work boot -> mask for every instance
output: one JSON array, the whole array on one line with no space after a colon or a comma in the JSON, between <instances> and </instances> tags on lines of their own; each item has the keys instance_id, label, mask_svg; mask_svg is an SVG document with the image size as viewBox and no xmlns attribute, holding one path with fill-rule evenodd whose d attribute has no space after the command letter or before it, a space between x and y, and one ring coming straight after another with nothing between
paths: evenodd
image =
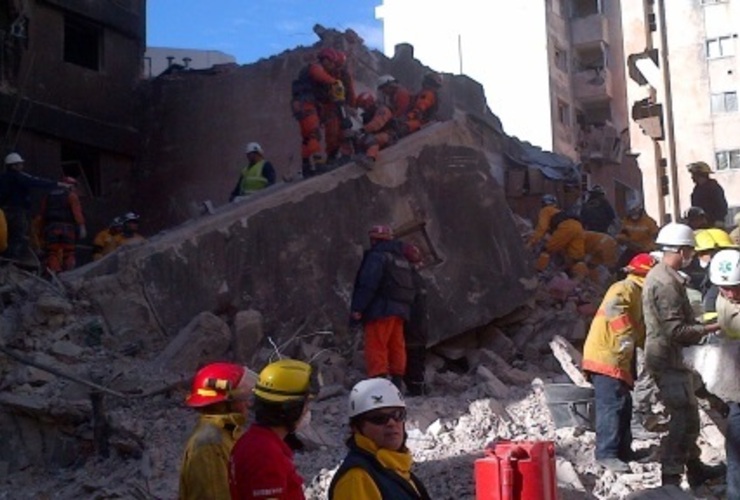
<instances>
[{"instance_id":1,"label":"work boot","mask_svg":"<svg viewBox=\"0 0 740 500\"><path fill-rule=\"evenodd\" d=\"M662 486L667 486L672 485L676 486L680 488L681 482L681 475L673 474L663 474L661 477Z\"/></svg>"},{"instance_id":2,"label":"work boot","mask_svg":"<svg viewBox=\"0 0 740 500\"><path fill-rule=\"evenodd\" d=\"M627 473L632 472L628 464L617 458L606 458L604 459L598 459L597 463L613 473Z\"/></svg>"},{"instance_id":3,"label":"work boot","mask_svg":"<svg viewBox=\"0 0 740 500\"><path fill-rule=\"evenodd\" d=\"M304 157L301 167L302 177L305 179L309 178L315 175L315 171L314 168L309 159L305 158Z\"/></svg>"},{"instance_id":4,"label":"work boot","mask_svg":"<svg viewBox=\"0 0 740 500\"><path fill-rule=\"evenodd\" d=\"M726 475L727 471L726 465L722 463L715 465L707 465L698 460L687 463L686 470L686 474L689 485L693 490L701 486L706 482L715 479L722 478Z\"/></svg>"}]
</instances>

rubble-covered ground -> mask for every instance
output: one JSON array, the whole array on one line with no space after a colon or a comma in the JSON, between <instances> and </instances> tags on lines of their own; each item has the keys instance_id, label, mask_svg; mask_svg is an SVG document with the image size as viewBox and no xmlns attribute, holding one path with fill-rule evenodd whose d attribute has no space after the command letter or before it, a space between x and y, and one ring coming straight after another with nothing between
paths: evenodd
<instances>
[{"instance_id":1,"label":"rubble-covered ground","mask_svg":"<svg viewBox=\"0 0 740 500\"><path fill-rule=\"evenodd\" d=\"M160 372L152 365L157 353L135 349L120 349L121 342L111 342L103 319L95 315L88 302L59 284L6 270L1 294L5 307L0 318L0 409L0 436L4 440L0 456L0 499L30 498L89 499L128 498L176 498L181 450L197 416L182 404L188 388L185 375ZM596 287L573 283L563 277L542 275L530 306L479 330L431 349L427 365L430 395L409 398L408 444L415 456L417 472L434 499L458 499L475 497L474 461L483 457L486 445L497 440L552 440L555 444L560 499L601 498L722 498L722 483L684 496L677 490L644 491L660 486L660 469L654 457L645 463L631 463L631 474L615 475L596 464L594 457L594 433L573 428L555 429L542 391L545 384L570 382L548 344L557 335L579 346L601 292ZM312 423L307 435L308 449L295 457L300 472L305 479L307 498L324 498L330 481L345 452L343 441L348 435L346 408L347 389L362 377L361 352L355 351L350 364L343 363L339 353L331 351L331 339L325 334L305 337L301 351L321 362L332 383L312 405ZM704 411L700 444L707 462L723 460L723 436ZM657 452L659 435L635 440L635 447ZM90 395L93 389L95 383L120 394L102 393L102 405L94 407ZM72 375L88 385L50 374L38 365Z\"/></svg>"}]
</instances>

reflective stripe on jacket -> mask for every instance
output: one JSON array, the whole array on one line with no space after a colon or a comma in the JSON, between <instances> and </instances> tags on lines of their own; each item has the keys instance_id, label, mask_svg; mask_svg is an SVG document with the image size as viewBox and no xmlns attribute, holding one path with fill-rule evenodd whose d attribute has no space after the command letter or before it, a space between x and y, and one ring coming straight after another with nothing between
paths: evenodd
<instances>
[{"instance_id":1,"label":"reflective stripe on jacket","mask_svg":"<svg viewBox=\"0 0 740 500\"><path fill-rule=\"evenodd\" d=\"M641 297L644 278L629 275L623 280L615 283L608 289L594 318L584 345L584 355L582 364L583 370L622 380L630 386L634 385L633 363L635 347L643 347L645 342L645 328L643 318Z\"/></svg>"},{"instance_id":2,"label":"reflective stripe on jacket","mask_svg":"<svg viewBox=\"0 0 740 500\"><path fill-rule=\"evenodd\" d=\"M330 500L401 500L428 499L429 497L422 483L411 473L412 457L408 450L396 451L378 448L373 441L356 432L348 443L350 450L335 475L330 486L328 496Z\"/></svg>"},{"instance_id":3,"label":"reflective stripe on jacket","mask_svg":"<svg viewBox=\"0 0 740 500\"><path fill-rule=\"evenodd\" d=\"M179 500L197 500L207 498L213 500L231 500L228 481L228 465L231 451L237 439L243 432L243 426L246 419L244 415L235 413L223 415L201 415L196 427L188 440L182 462L179 486Z\"/></svg>"},{"instance_id":4,"label":"reflective stripe on jacket","mask_svg":"<svg viewBox=\"0 0 740 500\"><path fill-rule=\"evenodd\" d=\"M241 174L240 191L242 195L250 194L264 188L268 185L268 179L263 174L263 168L265 164L265 160L260 160L253 165L244 167Z\"/></svg>"}]
</instances>

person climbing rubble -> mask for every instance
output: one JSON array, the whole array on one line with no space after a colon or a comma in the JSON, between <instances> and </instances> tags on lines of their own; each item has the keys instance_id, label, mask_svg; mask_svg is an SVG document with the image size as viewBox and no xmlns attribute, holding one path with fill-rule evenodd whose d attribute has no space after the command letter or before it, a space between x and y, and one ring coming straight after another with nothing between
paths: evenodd
<instances>
[{"instance_id":1,"label":"person climbing rubble","mask_svg":"<svg viewBox=\"0 0 740 500\"><path fill-rule=\"evenodd\" d=\"M700 230L695 232L696 247L695 248L697 260L701 269L705 270L704 278L699 285L699 290L702 296L703 309L705 313L709 313L716 312L716 303L719 292L719 288L713 284L710 278L709 267L714 255L723 249L738 248L727 233L721 229L714 228Z\"/></svg>"},{"instance_id":2,"label":"person climbing rubble","mask_svg":"<svg viewBox=\"0 0 740 500\"><path fill-rule=\"evenodd\" d=\"M428 337L428 319L427 290L425 281L418 270L423 261L423 256L419 247L412 244L404 245L403 254L410 263L416 292L414 301L411 305L410 318L404 325L404 337L406 348L407 365L404 380L407 396L420 396L425 394L427 389L425 381L425 370L426 352Z\"/></svg>"},{"instance_id":3,"label":"person climbing rubble","mask_svg":"<svg viewBox=\"0 0 740 500\"><path fill-rule=\"evenodd\" d=\"M717 320L721 328L721 335L730 341L737 342L740 338L740 249L726 249L718 252L713 258L710 264L710 278L712 283L720 289L717 299ZM731 500L740 500L740 401L727 401L729 412L725 434L725 448L727 464L727 482L726 499Z\"/></svg>"},{"instance_id":4,"label":"person climbing rubble","mask_svg":"<svg viewBox=\"0 0 740 500\"><path fill-rule=\"evenodd\" d=\"M98 260L115 249L117 236L121 234L123 226L123 219L120 217L115 217L111 222L107 228L103 229L97 233L93 240L93 260Z\"/></svg>"},{"instance_id":5,"label":"person climbing rubble","mask_svg":"<svg viewBox=\"0 0 740 500\"><path fill-rule=\"evenodd\" d=\"M723 189L719 183L714 179L710 178L712 171L708 164L702 161L699 161L688 164L687 168L695 185L691 195L691 202L692 206L701 208L706 214L709 227L715 227L723 229L728 211L728 206Z\"/></svg>"},{"instance_id":6,"label":"person climbing rubble","mask_svg":"<svg viewBox=\"0 0 740 500\"><path fill-rule=\"evenodd\" d=\"M439 106L439 90L442 85L442 76L436 72L431 72L424 75L420 92L413 99L409 111L399 125L400 135L403 136L413 133L421 129L425 125L435 120Z\"/></svg>"},{"instance_id":7,"label":"person climbing rubble","mask_svg":"<svg viewBox=\"0 0 740 500\"><path fill-rule=\"evenodd\" d=\"M412 103L412 96L409 90L398 82L396 78L391 75L386 74L379 77L377 84L377 89L381 94L382 98L382 104L388 107L393 113L393 117L399 119L405 118L411 107Z\"/></svg>"},{"instance_id":8,"label":"person climbing rubble","mask_svg":"<svg viewBox=\"0 0 740 500\"><path fill-rule=\"evenodd\" d=\"M548 267L551 263L568 270L571 275L576 278L585 278L589 273L588 267L583 261L585 257L585 241L583 227L578 219L558 207L557 199L552 194L545 194L541 201L542 205L535 230L528 242L528 247L533 248L537 246L544 240L543 246L536 263L537 270L541 271Z\"/></svg>"},{"instance_id":9,"label":"person climbing rubble","mask_svg":"<svg viewBox=\"0 0 740 500\"><path fill-rule=\"evenodd\" d=\"M362 126L356 139L358 154L355 158L356 162L367 168L371 168L376 161L380 150L392 145L397 141L399 135L397 129L398 121L393 119L393 112L389 107L383 104L379 104L374 95L369 92L363 92L357 98L357 106L363 110L361 115Z\"/></svg>"},{"instance_id":10,"label":"person climbing rubble","mask_svg":"<svg viewBox=\"0 0 740 500\"><path fill-rule=\"evenodd\" d=\"M725 472L724 466L710 466L700 462L700 452L697 442L700 424L693 372L684 365L681 352L683 347L697 344L710 334L717 332L720 328L717 323L697 324L685 288L685 280L679 273L680 269L688 265L694 257L695 240L693 231L687 224L669 223L660 230L656 242L663 253L661 261L648 272L643 289L643 310L646 328L645 366L654 379L659 390L658 397L670 416L669 428L661 449L661 480L663 485L680 485L682 476L685 472L690 486L695 489L708 480L722 476Z\"/></svg>"},{"instance_id":11,"label":"person climbing rubble","mask_svg":"<svg viewBox=\"0 0 740 500\"><path fill-rule=\"evenodd\" d=\"M187 406L197 410L199 414L198 422L188 439L181 465L179 488L179 500L198 500L206 498L216 500L229 500L228 465L231 451L236 441L243 433L247 415L248 400L255 383L257 375L246 367L230 363L217 362L207 365L198 370L192 382L192 389L185 402Z\"/></svg>"},{"instance_id":12,"label":"person climbing rubble","mask_svg":"<svg viewBox=\"0 0 740 500\"><path fill-rule=\"evenodd\" d=\"M620 255L619 246L616 240L608 234L594 231L584 231L584 243L586 256L584 260L592 271L600 266L605 267L610 273L615 271Z\"/></svg>"},{"instance_id":13,"label":"person climbing rubble","mask_svg":"<svg viewBox=\"0 0 740 500\"><path fill-rule=\"evenodd\" d=\"M620 231L615 237L618 243L626 247L620 258L620 263L626 265L629 261L633 257L639 253L648 253L655 250L655 239L659 231L656 221L645 212L642 201L634 201L628 207L626 216L621 219L620 224Z\"/></svg>"},{"instance_id":14,"label":"person climbing rubble","mask_svg":"<svg viewBox=\"0 0 740 500\"><path fill-rule=\"evenodd\" d=\"M22 262L28 254L30 227L31 191L35 189L47 191L57 188L71 188L70 184L62 182L33 176L24 171L25 161L18 153L12 152L7 155L4 160L6 170L0 177L0 209L4 211L8 233L8 246L3 256L8 259Z\"/></svg>"},{"instance_id":15,"label":"person climbing rubble","mask_svg":"<svg viewBox=\"0 0 740 500\"><path fill-rule=\"evenodd\" d=\"M400 391L393 383L383 378L370 378L359 382L352 388L349 398L349 412L351 436L346 442L349 451L333 477L328 494L330 500L430 499L425 487L412 470L413 458L406 445L406 404Z\"/></svg>"},{"instance_id":16,"label":"person climbing rubble","mask_svg":"<svg viewBox=\"0 0 740 500\"><path fill-rule=\"evenodd\" d=\"M621 473L630 472L629 461L641 458L632 448L631 422L632 418L632 398L629 392L633 389L636 377L636 348L645 346L645 328L642 310L642 290L646 275L657 262L648 254L643 253L634 257L625 269L628 277L613 284L607 291L593 320L585 342L582 366L584 371L589 375L595 391L596 425L596 446L595 455L597 462L613 472Z\"/></svg>"},{"instance_id":17,"label":"person climbing rubble","mask_svg":"<svg viewBox=\"0 0 740 500\"><path fill-rule=\"evenodd\" d=\"M411 307L417 295L410 264L403 253L403 243L394 239L392 228L386 225L375 225L368 231L371 247L364 252L361 264L355 279L350 308L350 321L362 323L364 331L364 349L367 377L390 377L394 384L401 390L406 369L406 350L404 338L404 323L410 320Z\"/></svg>"},{"instance_id":18,"label":"person climbing rubble","mask_svg":"<svg viewBox=\"0 0 740 500\"><path fill-rule=\"evenodd\" d=\"M80 200L75 188L78 182L74 177L63 176L60 182L71 187L59 187L52 189L42 200L40 210L40 222L42 229L45 265L48 270L55 273L72 270L76 267L76 251L77 241L87 238L87 230Z\"/></svg>"},{"instance_id":19,"label":"person climbing rubble","mask_svg":"<svg viewBox=\"0 0 740 500\"><path fill-rule=\"evenodd\" d=\"M292 82L292 109L294 118L299 122L302 141L301 152L303 177L307 178L324 172L328 161L333 160L333 156L338 152L343 141L342 133L341 107L348 102L354 106L354 92L351 77L346 69L346 55L335 49L328 47L319 50L316 61L309 64L300 71L298 77ZM321 130L323 126L325 149L322 153Z\"/></svg>"},{"instance_id":20,"label":"person climbing rubble","mask_svg":"<svg viewBox=\"0 0 740 500\"><path fill-rule=\"evenodd\" d=\"M229 483L232 500L272 499L291 500L304 500L303 479L298 473L293 461L293 451L285 441L310 417L309 399L318 393L317 377L308 363L292 359L282 359L266 366L260 373L253 390L254 399L252 405L254 421L234 445L229 462Z\"/></svg>"},{"instance_id":21,"label":"person climbing rubble","mask_svg":"<svg viewBox=\"0 0 740 500\"><path fill-rule=\"evenodd\" d=\"M247 165L243 168L229 197L229 201L233 201L240 196L247 196L269 186L275 185L275 169L269 161L265 160L265 153L259 143L254 142L250 142L245 149L245 153L247 157Z\"/></svg>"},{"instance_id":22,"label":"person climbing rubble","mask_svg":"<svg viewBox=\"0 0 740 500\"><path fill-rule=\"evenodd\" d=\"M583 226L585 230L607 233L616 220L616 214L613 208L607 199L605 191L603 187L599 185L594 185L588 192L588 198L581 208L580 217Z\"/></svg>"}]
</instances>

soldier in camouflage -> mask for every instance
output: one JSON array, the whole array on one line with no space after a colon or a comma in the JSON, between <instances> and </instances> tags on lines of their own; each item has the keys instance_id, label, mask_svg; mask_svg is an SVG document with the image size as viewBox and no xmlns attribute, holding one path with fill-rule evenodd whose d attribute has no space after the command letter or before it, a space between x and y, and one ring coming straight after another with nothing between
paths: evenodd
<instances>
[{"instance_id":1,"label":"soldier in camouflage","mask_svg":"<svg viewBox=\"0 0 740 500\"><path fill-rule=\"evenodd\" d=\"M693 374L682 362L682 351L684 347L697 344L707 335L718 331L720 327L716 323L705 325L697 323L685 290L684 281L678 271L689 264L693 258L695 242L692 229L684 224L669 223L658 234L657 243L664 253L661 261L647 275L643 292L643 309L647 333L645 355L646 367L654 378L659 390L659 397L671 417L668 432L661 446L662 484L680 485L684 469L690 486L695 489L708 480L723 476L725 472L725 466L709 466L701 462L697 440L700 430L698 407L695 391Z\"/></svg>"}]
</instances>

